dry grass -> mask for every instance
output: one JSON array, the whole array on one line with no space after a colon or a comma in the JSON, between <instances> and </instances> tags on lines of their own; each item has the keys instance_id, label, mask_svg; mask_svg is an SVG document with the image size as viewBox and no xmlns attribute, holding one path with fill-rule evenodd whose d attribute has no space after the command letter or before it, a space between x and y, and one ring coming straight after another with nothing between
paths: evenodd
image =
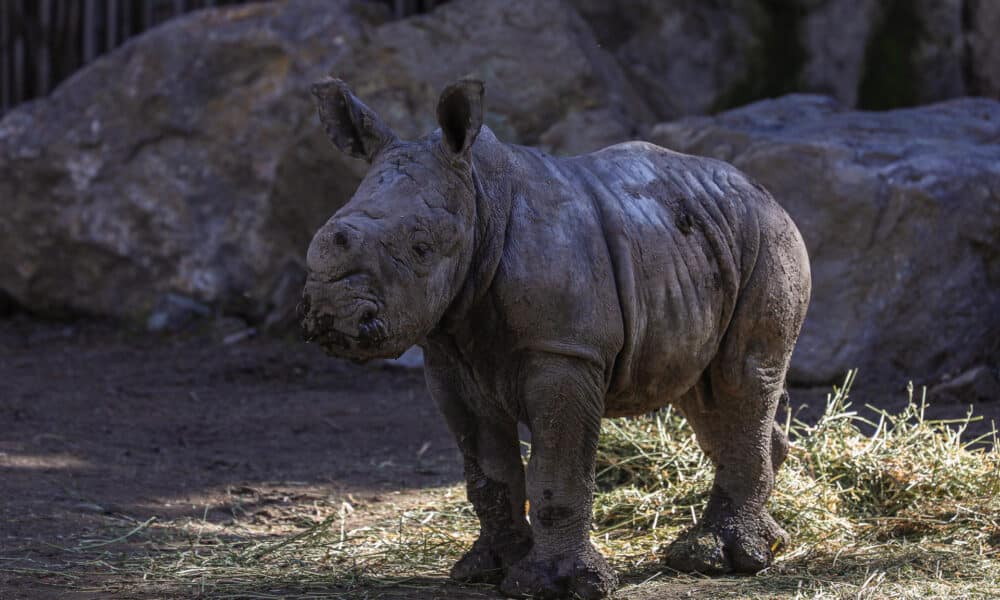
<instances>
[{"instance_id":1,"label":"dry grass","mask_svg":"<svg viewBox=\"0 0 1000 600\"><path fill-rule=\"evenodd\" d=\"M659 598L671 585L712 584L712 597L757 598L979 598L1000 596L1000 460L993 432L992 446L962 439L963 424L924 420L922 399L896 415L874 412L875 435L865 436L857 427L863 420L848 403L852 374L829 397L825 414L815 426L787 423L793 447L778 480L770 508L794 540L774 566L758 576L705 581L663 570L657 550L691 522L705 502L712 472L683 419L670 410L640 419L606 421L599 455L594 540L629 583L619 594L623 597ZM240 497L234 495L233 520L223 525L200 520L148 523L130 535L144 538L146 552L90 564L108 573L108 585L238 597L314 596L385 588L418 590L440 585L449 567L474 540L477 524L460 486L421 492L420 497L394 509L391 501L374 506L353 500L294 503L276 521L254 519L239 511Z\"/></svg>"}]
</instances>

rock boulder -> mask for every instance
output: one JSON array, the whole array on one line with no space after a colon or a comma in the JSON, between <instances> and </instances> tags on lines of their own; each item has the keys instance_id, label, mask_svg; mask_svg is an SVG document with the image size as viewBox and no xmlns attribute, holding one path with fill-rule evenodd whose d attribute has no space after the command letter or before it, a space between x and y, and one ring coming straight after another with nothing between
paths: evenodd
<instances>
[{"instance_id":1,"label":"rock boulder","mask_svg":"<svg viewBox=\"0 0 1000 600\"><path fill-rule=\"evenodd\" d=\"M866 381L928 381L981 364L996 365L1000 342L1000 103L982 99L959 99L919 108L879 112L849 111L827 97L796 95L760 102L713 117L691 118L654 127L652 141L681 152L712 156L731 162L766 186L797 222L809 249L813 268L813 298L789 376L793 383L806 385L836 382L850 368L859 367Z\"/></svg>"},{"instance_id":2,"label":"rock boulder","mask_svg":"<svg viewBox=\"0 0 1000 600\"><path fill-rule=\"evenodd\" d=\"M747 95L761 94L767 85L761 73L777 66L765 64L766 46L773 24L769 14L758 0L724 0L720 2L639 0L621 1L593 0L572 0L574 5L590 24L601 43L611 51L659 119L670 119L693 114L702 114L737 104Z\"/></svg>"},{"instance_id":3,"label":"rock boulder","mask_svg":"<svg viewBox=\"0 0 1000 600\"><path fill-rule=\"evenodd\" d=\"M48 96L10 112L0 123L0 288L26 309L43 314L93 314L151 321L153 328L176 317L174 313L205 304L256 320L266 319L277 308L292 304L301 286L301 257L315 228L348 197L362 171L330 148L316 123L308 85L339 63L349 42L381 21L377 10L345 0L294 0L195 12L155 28L75 74Z\"/></svg>"},{"instance_id":4,"label":"rock boulder","mask_svg":"<svg viewBox=\"0 0 1000 600\"><path fill-rule=\"evenodd\" d=\"M969 56L968 61L971 73L971 93L1000 100L1000 38L997 34L1000 29L1000 3L993 0L968 0L966 9L972 26L967 38Z\"/></svg>"},{"instance_id":5,"label":"rock boulder","mask_svg":"<svg viewBox=\"0 0 1000 600\"><path fill-rule=\"evenodd\" d=\"M633 137L639 124L653 119L648 106L635 91L611 54L600 48L586 22L563 0L527 0L509 3L490 0L465 0L444 4L430 13L384 24L365 39L357 39L351 50L351 60L342 62L334 74L351 84L353 91L384 118L403 137L419 136L438 127L433 109L444 85L467 75L486 82L486 122L503 141L540 146L555 153L576 155Z\"/></svg>"},{"instance_id":6,"label":"rock boulder","mask_svg":"<svg viewBox=\"0 0 1000 600\"><path fill-rule=\"evenodd\" d=\"M613 53L630 79L661 120L721 111L759 99L797 92L831 95L847 106L880 109L917 105L970 94L1000 98L1000 57L996 32L1000 22L1000 3L993 0L680 0L570 0L592 27L600 43Z\"/></svg>"},{"instance_id":7,"label":"rock boulder","mask_svg":"<svg viewBox=\"0 0 1000 600\"><path fill-rule=\"evenodd\" d=\"M308 86L328 72L345 79L405 137L435 129L434 106L443 85L466 74L484 78L488 87L488 123L507 140L540 145L561 153L584 152L627 138L649 113L611 56L599 48L584 21L560 0L528 0L516 3L471 0L447 4L426 15L388 23L378 5L347 0L291 0L199 11L157 27L81 70L49 96L10 112L0 124L0 296L39 314L95 314L142 321L153 329L168 329L210 312L236 315L252 323L283 322L300 294L305 251L315 230L352 195L366 166L334 151L318 124Z\"/></svg>"}]
</instances>

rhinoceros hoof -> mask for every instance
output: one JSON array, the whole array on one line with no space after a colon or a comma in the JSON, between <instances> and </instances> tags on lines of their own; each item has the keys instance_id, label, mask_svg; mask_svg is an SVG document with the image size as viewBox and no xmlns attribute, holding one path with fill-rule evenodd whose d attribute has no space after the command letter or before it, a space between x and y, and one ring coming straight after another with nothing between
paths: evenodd
<instances>
[{"instance_id":1,"label":"rhinoceros hoof","mask_svg":"<svg viewBox=\"0 0 1000 600\"><path fill-rule=\"evenodd\" d=\"M679 571L714 575L732 573L755 573L771 565L776 553L788 544L788 535L767 513L751 525L725 525L699 524L682 533L666 550L665 559L667 566Z\"/></svg>"},{"instance_id":2,"label":"rhinoceros hoof","mask_svg":"<svg viewBox=\"0 0 1000 600\"><path fill-rule=\"evenodd\" d=\"M450 572L450 577L455 580L467 583L481 583L498 584L503 580L509 566L526 555L530 549L532 543L530 538L520 538L508 540L504 544L488 543L481 538L474 545L452 568Z\"/></svg>"},{"instance_id":3,"label":"rhinoceros hoof","mask_svg":"<svg viewBox=\"0 0 1000 600\"><path fill-rule=\"evenodd\" d=\"M500 586L501 593L516 598L530 597L544 599L578 598L585 600L593 600L606 597L614 590L618 583L617 577L604 558L591 544L580 552L548 558L537 557L533 550L523 559L512 566Z\"/></svg>"}]
</instances>

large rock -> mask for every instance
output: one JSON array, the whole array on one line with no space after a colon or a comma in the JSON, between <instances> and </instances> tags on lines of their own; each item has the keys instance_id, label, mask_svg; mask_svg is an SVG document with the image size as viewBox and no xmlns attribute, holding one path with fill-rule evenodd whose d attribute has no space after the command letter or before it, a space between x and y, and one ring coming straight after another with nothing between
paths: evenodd
<instances>
[{"instance_id":1,"label":"large rock","mask_svg":"<svg viewBox=\"0 0 1000 600\"><path fill-rule=\"evenodd\" d=\"M851 107L857 102L869 44L885 21L886 3L882 0L721 0L707 3L701 0L572 0L602 43L611 50L661 120L709 113L734 107L757 99L803 90L831 95Z\"/></svg>"},{"instance_id":2,"label":"large rock","mask_svg":"<svg viewBox=\"0 0 1000 600\"><path fill-rule=\"evenodd\" d=\"M716 112L760 99L797 91L831 95L845 105L882 109L921 104L969 94L1000 98L1000 52L996 52L1000 17L1000 3L993 0L713 0L571 0L593 29L599 41L614 54L624 70L660 119Z\"/></svg>"},{"instance_id":3,"label":"large rock","mask_svg":"<svg viewBox=\"0 0 1000 600\"><path fill-rule=\"evenodd\" d=\"M966 9L971 25L967 38L971 82L970 87L973 94L1000 99L1000 35L996 35L1000 28L1000 3L995 0L967 0Z\"/></svg>"},{"instance_id":4,"label":"large rock","mask_svg":"<svg viewBox=\"0 0 1000 600\"><path fill-rule=\"evenodd\" d=\"M911 0L916 7L921 34L913 51L912 62L913 71L918 77L919 82L915 104L929 103L965 95L967 88L963 72L966 68L965 59L966 34L963 21L964 0Z\"/></svg>"},{"instance_id":5,"label":"large rock","mask_svg":"<svg viewBox=\"0 0 1000 600\"><path fill-rule=\"evenodd\" d=\"M431 13L385 24L351 49L352 60L341 64L334 74L352 84L354 92L377 111L399 134L409 138L437 128L433 107L443 86L465 75L486 81L486 123L505 141L540 146L563 155L587 152L631 137L640 123L652 119L652 113L631 86L612 55L600 48L585 21L563 0L527 0L509 3L490 0L466 0L444 4Z\"/></svg>"},{"instance_id":6,"label":"large rock","mask_svg":"<svg viewBox=\"0 0 1000 600\"><path fill-rule=\"evenodd\" d=\"M991 0L965 2L961 0L791 0L801 4L802 16L799 37L807 56L798 90L831 95L847 106L884 109L928 103L978 93L989 86L979 86L974 80L996 62L989 54L989 47L993 42L996 22L989 23L998 3Z\"/></svg>"},{"instance_id":7,"label":"large rock","mask_svg":"<svg viewBox=\"0 0 1000 600\"><path fill-rule=\"evenodd\" d=\"M802 90L832 96L846 106L856 106L860 84L864 73L866 48L874 30L885 14L883 0L814 0L804 7L797 34L805 55L800 84Z\"/></svg>"},{"instance_id":8,"label":"large rock","mask_svg":"<svg viewBox=\"0 0 1000 600\"><path fill-rule=\"evenodd\" d=\"M203 302L258 320L293 302L300 288L302 255L314 230L347 198L362 171L342 159L326 142L315 121L308 85L339 63L348 44L380 20L370 7L346 1L299 0L196 12L158 27L77 73L50 96L10 112L0 123L0 288L29 310L41 313L82 313L163 320L162 311L198 309Z\"/></svg>"},{"instance_id":9,"label":"large rock","mask_svg":"<svg viewBox=\"0 0 1000 600\"><path fill-rule=\"evenodd\" d=\"M445 83L469 74L487 81L487 122L508 140L543 145L562 153L582 152L627 138L648 113L611 56L598 47L584 21L560 0L535 0L513 3L473 0L447 4L429 15L385 23L376 5L347 1L297 0L195 12L151 31L77 73L50 96L9 113L0 123L0 292L36 313L85 313L144 320L153 328L168 328L216 310L253 321L279 321L291 312L301 288L305 250L314 231L352 194L366 167L333 151L317 123L308 85L329 72L344 78L405 137L433 130L436 98Z\"/></svg>"},{"instance_id":10,"label":"large rock","mask_svg":"<svg viewBox=\"0 0 1000 600\"><path fill-rule=\"evenodd\" d=\"M616 1L598 0L573 0L573 4L591 25L602 44L610 49L660 119L670 119L687 115L702 114L731 106L766 93L766 72L777 70L778 65L766 64L767 42L776 32L769 14L758 0L723 0L719 2L643 0Z\"/></svg>"},{"instance_id":11,"label":"large rock","mask_svg":"<svg viewBox=\"0 0 1000 600\"><path fill-rule=\"evenodd\" d=\"M898 383L908 378L925 382L979 364L996 364L1000 343L1000 103L981 99L959 99L925 107L879 113L848 111L831 99L813 96L790 96L758 103L711 118L693 118L655 126L652 136L654 142L683 152L707 155L730 161L766 186L795 219L809 248L813 269L813 299L789 376L794 384L819 384L837 381L848 368L860 367L866 380Z\"/></svg>"}]
</instances>

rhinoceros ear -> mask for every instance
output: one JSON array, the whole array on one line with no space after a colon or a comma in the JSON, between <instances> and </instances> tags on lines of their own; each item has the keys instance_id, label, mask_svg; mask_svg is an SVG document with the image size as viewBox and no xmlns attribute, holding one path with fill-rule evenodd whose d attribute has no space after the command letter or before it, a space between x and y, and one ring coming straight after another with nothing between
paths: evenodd
<instances>
[{"instance_id":1,"label":"rhinoceros ear","mask_svg":"<svg viewBox=\"0 0 1000 600\"><path fill-rule=\"evenodd\" d=\"M437 118L442 131L442 143L447 151L457 156L466 154L478 135L483 121L483 108L484 86L483 81L463 79L451 84L445 88L441 94L437 108Z\"/></svg>"},{"instance_id":2,"label":"rhinoceros ear","mask_svg":"<svg viewBox=\"0 0 1000 600\"><path fill-rule=\"evenodd\" d=\"M375 112L360 101L342 80L329 77L312 85L312 92L315 97L320 119L328 136L336 147L355 158L364 158L370 162L378 152L397 137Z\"/></svg>"}]
</instances>

